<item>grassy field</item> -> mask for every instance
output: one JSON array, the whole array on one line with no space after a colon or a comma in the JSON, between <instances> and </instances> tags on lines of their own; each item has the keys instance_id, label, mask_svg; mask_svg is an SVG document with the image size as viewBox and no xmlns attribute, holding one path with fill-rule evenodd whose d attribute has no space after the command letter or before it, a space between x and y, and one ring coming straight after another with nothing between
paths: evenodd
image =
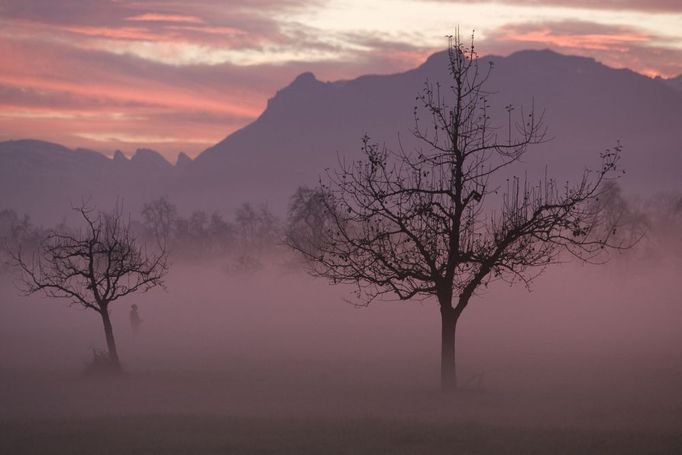
<instances>
[{"instance_id":1,"label":"grassy field","mask_svg":"<svg viewBox=\"0 0 682 455\"><path fill-rule=\"evenodd\" d=\"M5 371L0 382L0 454L391 454L682 454L682 407L677 399L632 396L627 400L617 393L597 396L571 389L467 391L445 398L436 390L417 385L405 386L377 382L351 385L313 375L266 377L226 372L134 373L117 379L93 380L61 373L12 373Z\"/></svg>"},{"instance_id":2,"label":"grassy field","mask_svg":"<svg viewBox=\"0 0 682 455\"><path fill-rule=\"evenodd\" d=\"M375 418L260 418L227 416L169 415L138 415L130 416L3 421L0 427L2 453L10 454L246 454L504 454L537 454L674 454L682 451L682 433L583 430L564 428L522 428L471 423L432 423L400 421Z\"/></svg>"}]
</instances>

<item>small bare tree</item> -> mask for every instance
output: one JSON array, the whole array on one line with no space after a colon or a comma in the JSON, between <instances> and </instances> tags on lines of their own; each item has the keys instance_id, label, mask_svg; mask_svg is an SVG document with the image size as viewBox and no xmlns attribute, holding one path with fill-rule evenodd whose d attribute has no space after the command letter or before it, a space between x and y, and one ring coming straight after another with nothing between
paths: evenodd
<instances>
[{"instance_id":1,"label":"small bare tree","mask_svg":"<svg viewBox=\"0 0 682 455\"><path fill-rule=\"evenodd\" d=\"M324 193L316 189L309 188L304 186L297 189L290 199L286 229L284 234L286 243L296 246L298 250L306 251L306 256L316 257L322 252L321 248L324 244L327 237L327 231L335 224L335 218L329 215Z\"/></svg>"},{"instance_id":2,"label":"small bare tree","mask_svg":"<svg viewBox=\"0 0 682 455\"><path fill-rule=\"evenodd\" d=\"M121 368L110 316L110 305L121 298L138 291L145 292L157 286L163 286L163 278L168 268L165 249L162 244L154 253L147 252L146 248L139 245L135 237L131 234L130 223L125 221L119 208L110 213L96 212L84 204L75 209L84 223L84 228L77 231L62 229L48 231L37 249L28 261L23 257L21 250L12 253L13 261L22 271L20 286L27 295L40 292L51 298L68 300L72 304L96 311L102 317L108 352L109 367L116 371Z\"/></svg>"},{"instance_id":3,"label":"small bare tree","mask_svg":"<svg viewBox=\"0 0 682 455\"><path fill-rule=\"evenodd\" d=\"M29 249L34 248L37 240L40 235L40 230L32 225L30 219L27 215L19 216L14 210L8 209L0 210L0 275L10 270L12 266L12 262L11 257L8 253L16 249L20 245L26 245Z\"/></svg>"},{"instance_id":4,"label":"small bare tree","mask_svg":"<svg viewBox=\"0 0 682 455\"><path fill-rule=\"evenodd\" d=\"M143 205L142 213L143 224L148 234L154 238L158 242L164 245L172 239L178 216L176 206L170 202L168 198L164 196Z\"/></svg>"},{"instance_id":5,"label":"small bare tree","mask_svg":"<svg viewBox=\"0 0 682 455\"><path fill-rule=\"evenodd\" d=\"M277 217L264 205L255 208L249 203L243 203L236 211L234 220L237 248L237 268L243 271L254 271L262 266L261 259L274 250L281 235L280 223Z\"/></svg>"},{"instance_id":6,"label":"small bare tree","mask_svg":"<svg viewBox=\"0 0 682 455\"><path fill-rule=\"evenodd\" d=\"M363 139L363 159L349 163L341 162L337 170L328 172L314 196L307 194L303 201L315 208L314 218L327 220L323 230L299 221L307 219L299 213L292 214L299 230L288 236L288 243L307 258L311 273L335 283L355 284L359 301L364 305L378 297L388 295L401 300L436 297L440 307L442 336L441 351L441 382L444 392L457 388L455 364L455 331L458 320L479 287L497 279L528 284L546 265L559 261L563 251L590 260L612 245L609 228L596 230L598 205L593 202L599 196L602 185L616 169L621 146L603 153L601 167L595 171L586 171L577 183L560 187L546 176L535 183L508 175L504 170L518 162L530 146L545 141L543 117L517 108L515 118L509 105L503 127L492 125L488 92L485 87L492 65L486 69L480 68L472 40L468 47L457 37L453 37L448 47L450 80L446 87L427 82L415 108L415 125L413 134L421 145L415 152L390 150ZM309 229L309 236L301 234L300 229ZM300 211L301 202L291 206Z\"/></svg>"}]
</instances>

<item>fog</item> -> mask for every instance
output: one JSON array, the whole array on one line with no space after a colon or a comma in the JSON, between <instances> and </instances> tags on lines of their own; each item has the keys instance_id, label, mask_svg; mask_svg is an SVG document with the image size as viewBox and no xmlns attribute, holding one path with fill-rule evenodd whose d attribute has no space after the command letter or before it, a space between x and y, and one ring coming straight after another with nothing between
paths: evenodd
<instances>
[{"instance_id":1,"label":"fog","mask_svg":"<svg viewBox=\"0 0 682 455\"><path fill-rule=\"evenodd\" d=\"M0 289L0 417L7 448L43 451L59 437L62 453L86 453L101 444L101 434L109 434L111 453L127 447L208 451L231 444L234 451L360 453L407 450L441 453L453 447L476 447L483 452L534 447L540 451L637 453L641 449L663 453L682 444L679 423L682 416L682 308L680 304L679 259L672 255L651 256L644 244L600 266L572 262L547 269L532 285L531 291L499 282L481 290L459 321L457 339L458 373L463 390L451 397L439 393L440 318L436 301L378 301L361 309L353 304L351 289L308 276L290 255L268 255L262 268L249 272L233 271L225 261L173 264L164 289L130 296L113 303L112 318L125 374L114 378L85 377L84 370L94 350L105 345L98 314L37 295L23 297L6 274ZM132 332L128 312L137 303L143 324L135 337ZM25 442L56 424L58 429L28 446ZM346 451L346 437L355 438L352 451ZM450 441L454 434L468 434L464 440ZM533 438L533 444L526 446L523 438Z\"/></svg>"},{"instance_id":2,"label":"fog","mask_svg":"<svg viewBox=\"0 0 682 455\"><path fill-rule=\"evenodd\" d=\"M619 218L618 237L639 239L632 249L609 250L597 265L560 255L563 263L549 265L526 289L522 284L496 281L480 286L457 324L456 349L458 392L446 395L440 388L441 315L437 299L394 301L378 299L368 305L354 299L354 288L310 276L302 258L281 243L287 224L264 207L245 204L231 216L177 211L171 201L152 200L151 211L128 217L134 236L152 250L158 232L165 232L170 264L164 287L126 295L109 306L123 372L114 376L97 370L94 358L107 347L101 317L94 311L37 293L25 296L16 267L0 267L0 453L566 453L673 453L682 448L682 354L682 312L679 277L682 266L679 193L635 198L615 188L604 200L605 214ZM1 211L0 238L34 248L48 230L13 211ZM136 334L129 318L135 304L142 321Z\"/></svg>"}]
</instances>

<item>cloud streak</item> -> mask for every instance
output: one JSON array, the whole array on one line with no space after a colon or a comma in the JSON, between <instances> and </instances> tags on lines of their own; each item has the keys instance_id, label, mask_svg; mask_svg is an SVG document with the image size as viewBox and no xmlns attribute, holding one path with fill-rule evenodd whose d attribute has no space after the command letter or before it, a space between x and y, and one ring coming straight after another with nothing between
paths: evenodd
<instances>
[{"instance_id":1,"label":"cloud streak","mask_svg":"<svg viewBox=\"0 0 682 455\"><path fill-rule=\"evenodd\" d=\"M195 16L164 14L146 13L138 15L125 18L128 21L153 22L166 22L181 23L200 24L204 22L201 18Z\"/></svg>"},{"instance_id":2,"label":"cloud streak","mask_svg":"<svg viewBox=\"0 0 682 455\"><path fill-rule=\"evenodd\" d=\"M537 0L510 0L506 1L494 0L474 0L474 3L496 3L513 4L533 6L545 6L564 7L581 8L605 10L626 10L656 12L682 12L682 4L677 0L603 0L599 1L587 0L553 0L549 1ZM462 1L442 0L434 0L449 3L459 3Z\"/></svg>"}]
</instances>

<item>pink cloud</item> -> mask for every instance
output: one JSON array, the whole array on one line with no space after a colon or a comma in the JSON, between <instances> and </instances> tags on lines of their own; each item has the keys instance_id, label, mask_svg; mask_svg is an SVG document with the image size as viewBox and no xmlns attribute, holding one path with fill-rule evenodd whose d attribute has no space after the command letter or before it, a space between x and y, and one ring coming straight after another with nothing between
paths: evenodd
<instances>
[{"instance_id":1,"label":"pink cloud","mask_svg":"<svg viewBox=\"0 0 682 455\"><path fill-rule=\"evenodd\" d=\"M592 57L609 66L620 68L628 68L649 76L672 77L682 73L682 49L664 47L653 43L666 41L661 38L624 26L606 26L583 21L556 21L558 22L508 24L486 35L485 49L493 53L506 54L522 48L552 48L561 52Z\"/></svg>"},{"instance_id":2,"label":"pink cloud","mask_svg":"<svg viewBox=\"0 0 682 455\"><path fill-rule=\"evenodd\" d=\"M61 30L75 34L84 36L102 38L122 40L162 41L166 38L158 34L159 33L142 28L134 27L120 27L116 28L104 27L74 26L65 26Z\"/></svg>"},{"instance_id":3,"label":"pink cloud","mask_svg":"<svg viewBox=\"0 0 682 455\"><path fill-rule=\"evenodd\" d=\"M146 13L126 18L127 21L154 22L172 22L187 23L200 24L204 22L200 17L194 16L183 15L165 14Z\"/></svg>"},{"instance_id":4,"label":"pink cloud","mask_svg":"<svg viewBox=\"0 0 682 455\"><path fill-rule=\"evenodd\" d=\"M654 12L678 12L682 11L682 3L678 0L603 0L599 1L589 0L474 0L470 3L498 3L516 5L525 5L542 7L553 6L560 7L611 10L617 11L622 10L649 11ZM435 0L445 3L461 3L463 0Z\"/></svg>"},{"instance_id":5,"label":"pink cloud","mask_svg":"<svg viewBox=\"0 0 682 455\"><path fill-rule=\"evenodd\" d=\"M502 32L500 38L510 40L516 42L545 43L551 46L579 49L627 51L630 45L645 43L650 41L651 37L644 34L632 33L618 33L610 34L588 33L562 34L556 34L549 26L538 30L524 31L512 30L508 33Z\"/></svg>"}]
</instances>

